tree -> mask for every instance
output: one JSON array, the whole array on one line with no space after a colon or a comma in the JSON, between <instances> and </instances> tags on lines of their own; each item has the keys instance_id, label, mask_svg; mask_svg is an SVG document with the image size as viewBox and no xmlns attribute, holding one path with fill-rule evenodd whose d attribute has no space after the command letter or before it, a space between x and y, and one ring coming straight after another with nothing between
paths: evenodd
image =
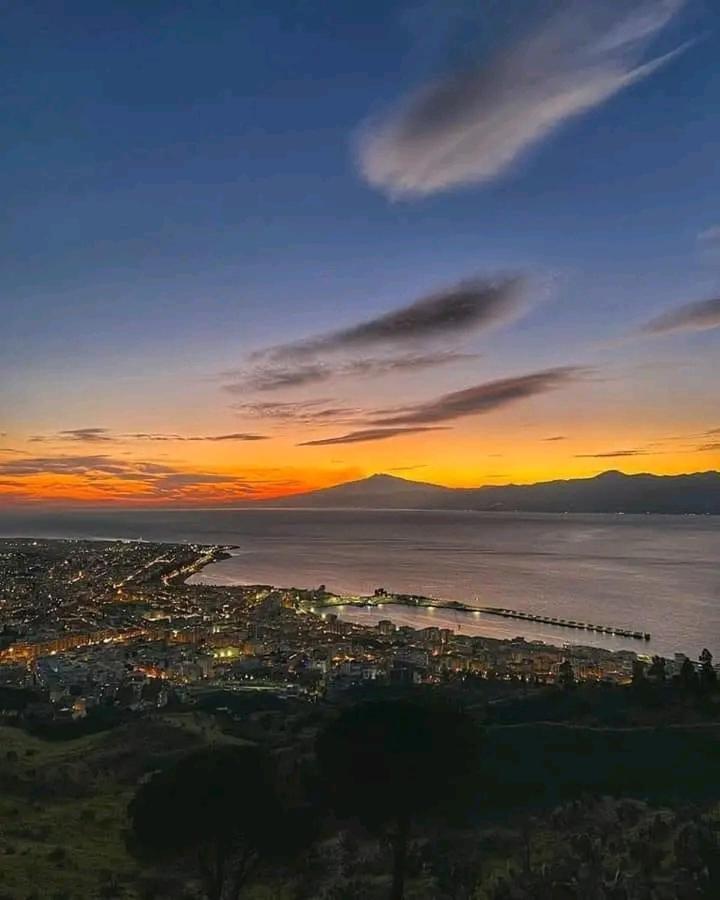
<instances>
[{"instance_id":1,"label":"tree","mask_svg":"<svg viewBox=\"0 0 720 900\"><path fill-rule=\"evenodd\" d=\"M632 663L632 684L636 686L644 683L646 679L646 664L642 661L636 658Z\"/></svg>"},{"instance_id":2,"label":"tree","mask_svg":"<svg viewBox=\"0 0 720 900\"><path fill-rule=\"evenodd\" d=\"M482 877L481 844L474 832L466 837L454 833L435 840L424 849L423 860L425 866L434 877L436 894L444 900L468 900L475 896L476 888Z\"/></svg>"},{"instance_id":3,"label":"tree","mask_svg":"<svg viewBox=\"0 0 720 900\"><path fill-rule=\"evenodd\" d=\"M664 683L666 679L666 662L664 658L658 655L654 655L652 658L651 664L648 670L648 679L658 683Z\"/></svg>"},{"instance_id":4,"label":"tree","mask_svg":"<svg viewBox=\"0 0 720 900\"><path fill-rule=\"evenodd\" d=\"M703 689L710 690L714 688L717 682L717 675L713 666L713 657L709 650L705 647L702 651L699 657L700 667L700 684Z\"/></svg>"},{"instance_id":5,"label":"tree","mask_svg":"<svg viewBox=\"0 0 720 900\"><path fill-rule=\"evenodd\" d=\"M161 862L183 858L194 861L208 900L235 900L260 860L283 849L284 818L268 756L256 747L217 746L195 751L168 768L157 773L140 786L129 808L131 831L130 847L139 857Z\"/></svg>"},{"instance_id":6,"label":"tree","mask_svg":"<svg viewBox=\"0 0 720 900\"><path fill-rule=\"evenodd\" d=\"M408 847L412 831L424 822L461 818L473 802L479 765L479 732L473 719L458 708L439 703L406 699L373 701L348 708L320 734L317 743L317 757L324 788L335 811L340 817L356 818L372 832L388 839L393 852L392 900L403 900Z\"/></svg>"},{"instance_id":7,"label":"tree","mask_svg":"<svg viewBox=\"0 0 720 900\"><path fill-rule=\"evenodd\" d=\"M681 686L686 690L692 690L696 688L698 683L698 680L694 665L688 657L685 657L681 666L679 674L679 681Z\"/></svg>"},{"instance_id":8,"label":"tree","mask_svg":"<svg viewBox=\"0 0 720 900\"><path fill-rule=\"evenodd\" d=\"M559 684L568 689L575 685L575 676L574 671L570 662L568 659L564 659L561 663L558 669L558 676L557 680Z\"/></svg>"}]
</instances>

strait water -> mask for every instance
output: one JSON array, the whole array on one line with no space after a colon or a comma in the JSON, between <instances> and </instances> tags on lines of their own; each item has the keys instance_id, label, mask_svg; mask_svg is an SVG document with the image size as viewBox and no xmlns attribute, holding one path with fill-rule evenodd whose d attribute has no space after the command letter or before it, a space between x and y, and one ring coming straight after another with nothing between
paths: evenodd
<instances>
[{"instance_id":1,"label":"strait water","mask_svg":"<svg viewBox=\"0 0 720 900\"><path fill-rule=\"evenodd\" d=\"M705 646L720 658L720 517L573 515L423 511L243 509L235 510L162 510L47 513L0 513L0 536L144 539L158 541L236 544L232 558L206 568L195 580L211 584L267 583L282 586L315 587L321 584L338 593L370 593L377 587L463 601L481 606L504 606L531 612L653 633L649 643L488 616L412 610L387 604L381 612L345 608L344 617L371 624L382 617L419 627L429 624L461 629L461 633L508 637L519 635L556 644L570 642L667 654L680 650L694 656Z\"/></svg>"}]
</instances>

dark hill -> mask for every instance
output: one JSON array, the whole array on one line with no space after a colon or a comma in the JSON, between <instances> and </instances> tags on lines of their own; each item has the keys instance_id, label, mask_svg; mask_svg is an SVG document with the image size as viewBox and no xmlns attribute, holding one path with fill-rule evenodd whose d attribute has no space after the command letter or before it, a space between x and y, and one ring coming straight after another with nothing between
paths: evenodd
<instances>
[{"instance_id":1,"label":"dark hill","mask_svg":"<svg viewBox=\"0 0 720 900\"><path fill-rule=\"evenodd\" d=\"M384 475L374 475L369 478L287 498L285 502L289 505L306 508L378 508L495 510L549 512L720 514L720 473L716 471L672 476L661 476L649 474L627 475L617 471L610 471L591 478L553 481L529 485L486 486L478 488L456 489Z\"/></svg>"}]
</instances>

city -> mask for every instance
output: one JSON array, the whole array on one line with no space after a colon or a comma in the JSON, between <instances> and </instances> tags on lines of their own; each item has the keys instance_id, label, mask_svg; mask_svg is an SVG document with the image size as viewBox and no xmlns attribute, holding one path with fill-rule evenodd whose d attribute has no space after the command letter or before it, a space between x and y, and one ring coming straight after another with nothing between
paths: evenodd
<instances>
[{"instance_id":1,"label":"city","mask_svg":"<svg viewBox=\"0 0 720 900\"><path fill-rule=\"evenodd\" d=\"M368 0L362 3L97 0L13 0L3 5L0 220L0 900L718 900L720 896L720 211L720 0Z\"/></svg>"},{"instance_id":2,"label":"city","mask_svg":"<svg viewBox=\"0 0 720 900\"><path fill-rule=\"evenodd\" d=\"M14 898L157 898L215 896L210 882L180 855L149 857L159 825L152 819L175 801L166 798L145 824L137 811L141 797L164 778L180 778L170 797L179 796L177 845L208 839L204 809L234 830L240 821L233 804L254 803L255 827L267 816L275 847L260 845L242 881L251 897L385 897L383 874L388 852L382 837L332 817L327 804L345 777L373 791L367 754L380 751L383 768L389 764L382 743L346 750L349 770L337 773L338 754L323 749L344 719L389 708L391 718L422 716L390 740L410 740L437 719L438 732L410 745L399 763L425 752L424 791L412 775L407 802L428 804L433 776L447 804L449 771L462 753L463 718L483 732L481 747L469 749L473 779L485 773L479 808L473 808L472 823L445 825L431 842L417 820L412 853L428 853L427 862L407 864L408 882L417 897L519 898L581 896L586 881L568 866L566 841L580 829L597 829L604 816L626 829L625 815L658 837L642 837L642 847L709 827L699 808L666 806L668 789L692 799L716 764L717 670L707 650L696 663L679 653L672 660L589 647L467 636L447 629L398 627L388 618L366 627L339 618L343 606L363 602L380 608L433 601L378 589L371 598L343 597L318 589L188 584L187 579L233 552L229 545L167 544L138 541L3 539L0 543L0 743L0 771L6 791L0 802L0 852L5 853L7 896ZM633 856L623 861L609 833L601 832L604 885L620 877L629 898L654 880ZM662 876L669 885L712 883L702 861ZM254 752L269 754L287 810L274 812L275 789L257 770ZM205 759L222 760L219 800L207 799L214 788L198 765ZM444 880L451 862L461 882L478 893L455 894ZM307 786L318 778L317 766L335 773L319 797ZM589 865L588 850L573 845L573 865ZM538 802L552 814L545 822L534 817ZM295 823L290 836L277 831L283 820ZM51 892L32 893L38 875ZM687 753L699 754L694 768L685 768ZM479 789L474 782L464 788L472 799ZM385 792L371 802L380 810ZM195 778L199 795L188 793Z\"/></svg>"},{"instance_id":3,"label":"city","mask_svg":"<svg viewBox=\"0 0 720 900\"><path fill-rule=\"evenodd\" d=\"M0 599L2 614L2 647L0 651L0 677L4 686L36 689L48 702L30 707L35 715L79 718L101 703L136 709L167 704L169 693L187 703L214 688L237 691L271 690L312 700L329 699L364 682L432 684L469 678L503 680L535 685L556 683L563 663L569 662L577 679L628 684L639 656L631 651L612 651L580 646L555 647L544 643L468 636L442 628L397 626L388 618L372 628L343 621L337 613L338 602L349 601L320 590L285 589L264 585L223 587L186 584L186 578L224 556L230 547L119 542L4 540L0 542ZM384 589L379 589L386 604L393 602ZM680 653L671 665L680 666L684 658Z\"/></svg>"}]
</instances>

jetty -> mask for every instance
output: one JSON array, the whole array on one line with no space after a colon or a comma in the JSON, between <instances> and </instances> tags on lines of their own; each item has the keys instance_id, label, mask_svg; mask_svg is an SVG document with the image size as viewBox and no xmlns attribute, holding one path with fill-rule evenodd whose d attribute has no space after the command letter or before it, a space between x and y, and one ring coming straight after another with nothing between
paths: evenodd
<instances>
[{"instance_id":1,"label":"jetty","mask_svg":"<svg viewBox=\"0 0 720 900\"><path fill-rule=\"evenodd\" d=\"M651 633L619 627L607 626L525 612L511 609L491 607L480 607L480 611L487 614L526 621L594 632L596 633L648 641L651 637Z\"/></svg>"}]
</instances>

